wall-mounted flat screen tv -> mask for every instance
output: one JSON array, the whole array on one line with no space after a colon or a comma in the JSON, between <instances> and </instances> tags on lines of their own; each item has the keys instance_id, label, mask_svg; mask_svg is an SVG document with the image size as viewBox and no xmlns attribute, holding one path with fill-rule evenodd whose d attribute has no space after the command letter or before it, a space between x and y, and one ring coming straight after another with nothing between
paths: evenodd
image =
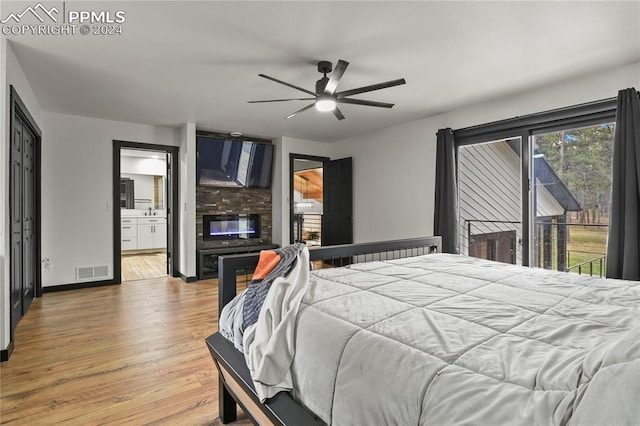
<instances>
[{"instance_id":1,"label":"wall-mounted flat screen tv","mask_svg":"<svg viewBox=\"0 0 640 426\"><path fill-rule=\"evenodd\" d=\"M236 140L213 137L197 136L196 181L198 185L225 187L252 187L269 188L271 184L273 153L273 145L250 141Z\"/></svg>"}]
</instances>

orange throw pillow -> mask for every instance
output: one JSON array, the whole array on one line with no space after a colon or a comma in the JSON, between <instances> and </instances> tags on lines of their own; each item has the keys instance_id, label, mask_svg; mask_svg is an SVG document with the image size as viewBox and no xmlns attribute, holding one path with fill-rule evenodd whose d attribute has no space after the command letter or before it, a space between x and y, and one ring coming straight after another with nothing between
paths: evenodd
<instances>
[{"instance_id":1,"label":"orange throw pillow","mask_svg":"<svg viewBox=\"0 0 640 426\"><path fill-rule=\"evenodd\" d=\"M275 251L267 250L262 250L260 253L259 261L253 275L252 280L261 280L267 277L267 276L277 265L280 262L281 258Z\"/></svg>"}]
</instances>

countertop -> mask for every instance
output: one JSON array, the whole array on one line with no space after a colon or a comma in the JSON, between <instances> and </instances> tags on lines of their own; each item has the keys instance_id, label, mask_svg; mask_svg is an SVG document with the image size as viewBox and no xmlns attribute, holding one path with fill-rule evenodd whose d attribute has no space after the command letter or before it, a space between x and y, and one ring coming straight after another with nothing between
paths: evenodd
<instances>
[{"instance_id":1,"label":"countertop","mask_svg":"<svg viewBox=\"0 0 640 426\"><path fill-rule=\"evenodd\" d=\"M146 215L123 215L122 214L121 219L138 218L159 218L166 219L166 216L162 215L150 215L152 216Z\"/></svg>"}]
</instances>

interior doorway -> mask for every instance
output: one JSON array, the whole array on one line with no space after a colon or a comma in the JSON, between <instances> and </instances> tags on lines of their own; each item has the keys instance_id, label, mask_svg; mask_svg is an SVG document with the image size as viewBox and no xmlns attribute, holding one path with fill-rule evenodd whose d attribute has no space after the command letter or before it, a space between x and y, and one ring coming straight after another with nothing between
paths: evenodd
<instances>
[{"instance_id":1,"label":"interior doorway","mask_svg":"<svg viewBox=\"0 0 640 426\"><path fill-rule=\"evenodd\" d=\"M326 246L353 243L353 225L352 157L334 160L324 157L312 156L290 153L290 241L303 243L308 246Z\"/></svg>"},{"instance_id":2,"label":"interior doorway","mask_svg":"<svg viewBox=\"0 0 640 426\"><path fill-rule=\"evenodd\" d=\"M123 149L120 152L120 181L121 237L121 276L123 282L162 277L168 275L167 258L166 202L167 196L167 152L152 150Z\"/></svg>"},{"instance_id":3,"label":"interior doorway","mask_svg":"<svg viewBox=\"0 0 640 426\"><path fill-rule=\"evenodd\" d=\"M132 142L114 141L114 279L116 283L178 275L177 266L177 172L176 167L177 147L141 144Z\"/></svg>"},{"instance_id":4,"label":"interior doorway","mask_svg":"<svg viewBox=\"0 0 640 426\"><path fill-rule=\"evenodd\" d=\"M329 159L321 158L308 158L292 157L292 170L291 225L291 241L295 243L301 242L309 246L322 246L322 225L324 194L323 185L323 163Z\"/></svg>"}]
</instances>

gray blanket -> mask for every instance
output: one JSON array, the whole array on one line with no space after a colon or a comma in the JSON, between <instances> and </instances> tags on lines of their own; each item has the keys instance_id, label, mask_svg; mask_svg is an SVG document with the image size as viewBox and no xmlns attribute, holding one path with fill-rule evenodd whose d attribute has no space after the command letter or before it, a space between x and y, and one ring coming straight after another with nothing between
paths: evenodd
<instances>
[{"instance_id":1,"label":"gray blanket","mask_svg":"<svg viewBox=\"0 0 640 426\"><path fill-rule=\"evenodd\" d=\"M289 342L280 342L295 352L290 370L295 397L327 423L341 425L535 425L591 424L596 425L640 425L640 283L608 280L490 262L463 256L438 254L384 262L374 262L312 272Z\"/></svg>"}]
</instances>

